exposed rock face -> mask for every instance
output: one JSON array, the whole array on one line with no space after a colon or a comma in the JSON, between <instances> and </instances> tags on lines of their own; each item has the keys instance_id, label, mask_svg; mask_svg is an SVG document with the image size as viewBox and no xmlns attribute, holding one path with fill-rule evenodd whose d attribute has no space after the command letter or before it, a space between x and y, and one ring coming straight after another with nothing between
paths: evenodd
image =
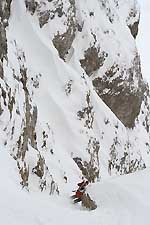
<instances>
[{"instance_id":1,"label":"exposed rock face","mask_svg":"<svg viewBox=\"0 0 150 225\"><path fill-rule=\"evenodd\" d=\"M131 33L135 39L137 37L138 31L139 21L135 22L133 25L129 25L129 30L130 28Z\"/></svg>"},{"instance_id":2,"label":"exposed rock face","mask_svg":"<svg viewBox=\"0 0 150 225\"><path fill-rule=\"evenodd\" d=\"M60 58L63 58L61 59L65 60L65 57L71 47L73 41L75 37L75 26L74 24L69 26L67 31L64 33L60 35L59 33L54 36L53 43L55 47L58 51Z\"/></svg>"},{"instance_id":3,"label":"exposed rock face","mask_svg":"<svg viewBox=\"0 0 150 225\"><path fill-rule=\"evenodd\" d=\"M85 161L78 157L73 158L76 163L82 172L82 173L86 178L89 182L95 182L98 178L99 180L100 175L99 166L99 157L98 157L100 149L100 144L96 139L92 138L89 139L87 150L90 156L90 158L89 162Z\"/></svg>"},{"instance_id":4,"label":"exposed rock face","mask_svg":"<svg viewBox=\"0 0 150 225\"><path fill-rule=\"evenodd\" d=\"M142 151L150 152L149 140L150 112L149 106L150 102L148 86L145 85L141 74L140 61L134 40L138 31L139 12L135 1L111 0L93 0L92 5L89 1L69 0L26 0L18 1L12 0L13 7L10 13L10 1L2 0L0 4L0 12L1 18L0 27L0 128L2 133L0 137L0 144L9 151L16 163L20 178L21 185L29 190L35 190L35 185L39 191L46 191L50 194L60 194L59 180L71 179L73 168L77 169L79 174L83 174L91 183L103 177L103 171L107 171L109 175L120 174L125 174L145 168L140 145L142 141L138 135L139 128L145 135ZM126 127L135 129L127 130ZM8 20L11 13L11 21ZM59 53L56 54L55 47ZM16 21L16 17L21 19Z\"/></svg>"},{"instance_id":5,"label":"exposed rock face","mask_svg":"<svg viewBox=\"0 0 150 225\"><path fill-rule=\"evenodd\" d=\"M97 49L97 48L93 46L94 47L92 47L88 49L84 52L84 59L81 59L80 62L82 67L89 76L93 74L92 73L96 71L102 66L103 66L103 64L105 60L105 54L104 52L100 53L100 49ZM106 55L107 57L107 54Z\"/></svg>"},{"instance_id":6,"label":"exposed rock face","mask_svg":"<svg viewBox=\"0 0 150 225\"><path fill-rule=\"evenodd\" d=\"M20 67L20 72L21 76L20 81L22 84L24 92L25 98L25 114L23 131L22 135L19 138L18 142L18 146L17 159L22 159L20 160L24 161L26 153L27 150L28 152L28 142L30 141L32 147L36 149L37 149L36 136L35 132L35 128L37 120L37 108L36 106L32 106L32 102L30 102L30 98L29 93L27 86L27 69L26 69L23 64L21 68ZM22 63L24 58L25 61L25 57L23 54L23 60L21 56L19 57L20 63ZM31 111L32 109L32 113Z\"/></svg>"},{"instance_id":7,"label":"exposed rock face","mask_svg":"<svg viewBox=\"0 0 150 225\"><path fill-rule=\"evenodd\" d=\"M60 57L65 61L65 57L72 45L73 41L74 40L77 27L76 15L76 11L75 0L68 0L67 2L63 2L63 0L56 0L44 2L42 0L38 2L34 0L27 0L25 1L26 5L26 8L30 11L32 15L36 12L39 19L39 24L41 28L45 26L48 22L49 24L53 24L53 20L58 19L58 21L65 20L64 24L62 24L63 27L65 23L65 30L64 32L60 32L61 29L57 29L57 25L53 36L53 40L52 40L55 47L58 51Z\"/></svg>"},{"instance_id":8,"label":"exposed rock face","mask_svg":"<svg viewBox=\"0 0 150 225\"><path fill-rule=\"evenodd\" d=\"M126 21L129 28L133 37L136 38L137 34L138 34L139 18L140 17L139 10L136 4L133 5L135 6L131 8L129 12L129 14Z\"/></svg>"},{"instance_id":9,"label":"exposed rock face","mask_svg":"<svg viewBox=\"0 0 150 225\"><path fill-rule=\"evenodd\" d=\"M26 8L30 11L32 15L34 14L36 9L38 6L38 2L34 0L25 0Z\"/></svg>"},{"instance_id":10,"label":"exposed rock face","mask_svg":"<svg viewBox=\"0 0 150 225\"><path fill-rule=\"evenodd\" d=\"M140 61L138 54L135 49L135 55L131 63L130 67L119 65L116 60L107 70L103 70L103 67L105 67L105 61L106 57L110 58L109 53L103 53L103 55L99 57L98 54L99 51L94 47L92 47L84 52L85 58L80 60L81 66L90 77L96 70L98 74L97 78L93 78L93 84L98 94L103 100L123 123L126 127L133 128L135 123L135 121L138 116L140 112L141 106L143 99L143 95L146 89L145 90L146 85L142 79ZM129 11L125 20L130 30L133 37L136 38L138 32L139 16L139 12L135 3ZM106 10L106 14L110 22L113 23L116 18L109 5L109 1L102 1L102 7ZM117 11L119 9L120 3L119 1L115 1ZM96 34L94 34L95 45L98 39ZM101 70L103 71L101 75Z\"/></svg>"},{"instance_id":11,"label":"exposed rock face","mask_svg":"<svg viewBox=\"0 0 150 225\"><path fill-rule=\"evenodd\" d=\"M97 78L93 80L93 84L98 94L103 100L111 109L123 123L126 127L133 128L135 123L135 119L136 119L140 112L141 106L143 99L144 93L146 90L146 85L142 79L141 73L140 62L139 56L136 56L134 60L132 68L128 69L127 74L128 72L129 76L128 80L124 80L121 76L114 79L113 78L119 70L118 65L114 66L111 67L105 74L103 78ZM136 77L138 81L137 80L138 83L136 88L134 88L134 77ZM125 72L121 71L120 74ZM114 80L110 81L110 78Z\"/></svg>"},{"instance_id":12,"label":"exposed rock face","mask_svg":"<svg viewBox=\"0 0 150 225\"><path fill-rule=\"evenodd\" d=\"M6 31L5 29L8 25L8 20L10 15L10 11L11 1L13 0L4 0L0 1L0 78L3 78L3 67L2 65L4 56L6 59L7 55L7 46Z\"/></svg>"},{"instance_id":13,"label":"exposed rock face","mask_svg":"<svg viewBox=\"0 0 150 225\"><path fill-rule=\"evenodd\" d=\"M1 22L4 23L5 23L5 27L7 23L8 26L8 21L7 20L9 19L10 15L10 8L12 0L2 0L0 3L0 8Z\"/></svg>"},{"instance_id":14,"label":"exposed rock face","mask_svg":"<svg viewBox=\"0 0 150 225\"><path fill-rule=\"evenodd\" d=\"M64 60L66 55L70 49L72 45L73 41L75 37L76 29L77 25L76 18L76 13L75 0L70 0L69 3L70 5L67 12L67 21L66 32L65 32L62 34L61 35L58 30L58 33L54 35L53 42L53 43L55 47L58 51L60 57ZM62 17L65 13L63 7L63 3L60 9L60 7L59 7L55 9L54 16L57 13L59 17Z\"/></svg>"},{"instance_id":15,"label":"exposed rock face","mask_svg":"<svg viewBox=\"0 0 150 225\"><path fill-rule=\"evenodd\" d=\"M97 207L96 203L93 201L89 195L90 194L83 194L82 199L82 205L88 209L91 210L95 210Z\"/></svg>"},{"instance_id":16,"label":"exposed rock face","mask_svg":"<svg viewBox=\"0 0 150 225\"><path fill-rule=\"evenodd\" d=\"M10 14L11 0L4 0L0 1L0 78L3 79L4 77L3 64L3 60L6 59L7 59L7 43L6 32L6 28L8 25L8 21ZM2 115L3 111L4 111L2 105L2 98L4 102L4 105L6 105L6 102L7 94L9 99L8 107L11 113L13 109L13 105L15 101L15 100L11 94L11 88L7 88L7 90L6 92L4 88L0 83L0 100L1 98L0 105L0 115Z\"/></svg>"}]
</instances>

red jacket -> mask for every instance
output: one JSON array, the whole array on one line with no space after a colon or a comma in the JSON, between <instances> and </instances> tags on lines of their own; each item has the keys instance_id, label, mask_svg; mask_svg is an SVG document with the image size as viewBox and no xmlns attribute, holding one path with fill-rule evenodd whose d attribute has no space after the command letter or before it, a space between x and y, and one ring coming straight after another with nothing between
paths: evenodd
<instances>
[{"instance_id":1,"label":"red jacket","mask_svg":"<svg viewBox=\"0 0 150 225\"><path fill-rule=\"evenodd\" d=\"M81 197L83 194L83 192L80 192L78 189L76 192L76 196L77 198L81 198Z\"/></svg>"}]
</instances>

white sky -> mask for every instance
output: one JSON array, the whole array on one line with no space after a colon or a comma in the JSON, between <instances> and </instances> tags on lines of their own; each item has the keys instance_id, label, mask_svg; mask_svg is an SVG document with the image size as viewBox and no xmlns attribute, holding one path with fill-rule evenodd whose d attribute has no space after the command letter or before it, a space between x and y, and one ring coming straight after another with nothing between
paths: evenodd
<instances>
[{"instance_id":1,"label":"white sky","mask_svg":"<svg viewBox=\"0 0 150 225\"><path fill-rule=\"evenodd\" d=\"M139 51L141 56L141 60L143 75L143 76L150 84L150 0L138 0L141 8L141 18L140 22L138 38L137 39L137 43Z\"/></svg>"}]
</instances>

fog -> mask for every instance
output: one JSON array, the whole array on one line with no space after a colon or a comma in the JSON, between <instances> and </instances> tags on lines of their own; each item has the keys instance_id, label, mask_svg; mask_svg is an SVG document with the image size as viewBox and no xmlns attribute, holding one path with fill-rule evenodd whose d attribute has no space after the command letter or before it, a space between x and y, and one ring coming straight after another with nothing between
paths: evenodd
<instances>
[{"instance_id":1,"label":"fog","mask_svg":"<svg viewBox=\"0 0 150 225\"><path fill-rule=\"evenodd\" d=\"M139 32L137 39L137 43L138 47L141 57L141 63L143 76L150 84L150 73L149 69L150 61L150 1L148 0L138 0L140 5L141 13L140 19Z\"/></svg>"}]
</instances>

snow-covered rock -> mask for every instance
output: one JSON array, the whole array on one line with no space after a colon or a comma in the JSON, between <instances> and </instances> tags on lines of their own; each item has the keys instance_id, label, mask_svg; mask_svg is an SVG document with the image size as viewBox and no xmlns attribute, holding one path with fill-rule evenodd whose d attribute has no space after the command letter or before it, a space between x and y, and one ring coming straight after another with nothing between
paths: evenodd
<instances>
[{"instance_id":1,"label":"snow-covered rock","mask_svg":"<svg viewBox=\"0 0 150 225\"><path fill-rule=\"evenodd\" d=\"M83 0L46 0L9 0L0 2L0 10L2 10L0 26L0 42L2 47L0 51L0 127L1 131L0 138L1 147L9 152L16 163L19 172L21 185L29 190L45 190L51 194L64 192L65 183L68 182L72 185L68 187L69 191L82 174L91 182L95 181L110 175L125 174L144 168L150 163L148 155L150 151L149 140L149 92L148 87L144 82L141 75L140 60L137 50L135 40L137 33L136 26L139 20L139 10L136 1L130 0L108 0L103 1L95 0L91 1Z\"/></svg>"}]
</instances>

